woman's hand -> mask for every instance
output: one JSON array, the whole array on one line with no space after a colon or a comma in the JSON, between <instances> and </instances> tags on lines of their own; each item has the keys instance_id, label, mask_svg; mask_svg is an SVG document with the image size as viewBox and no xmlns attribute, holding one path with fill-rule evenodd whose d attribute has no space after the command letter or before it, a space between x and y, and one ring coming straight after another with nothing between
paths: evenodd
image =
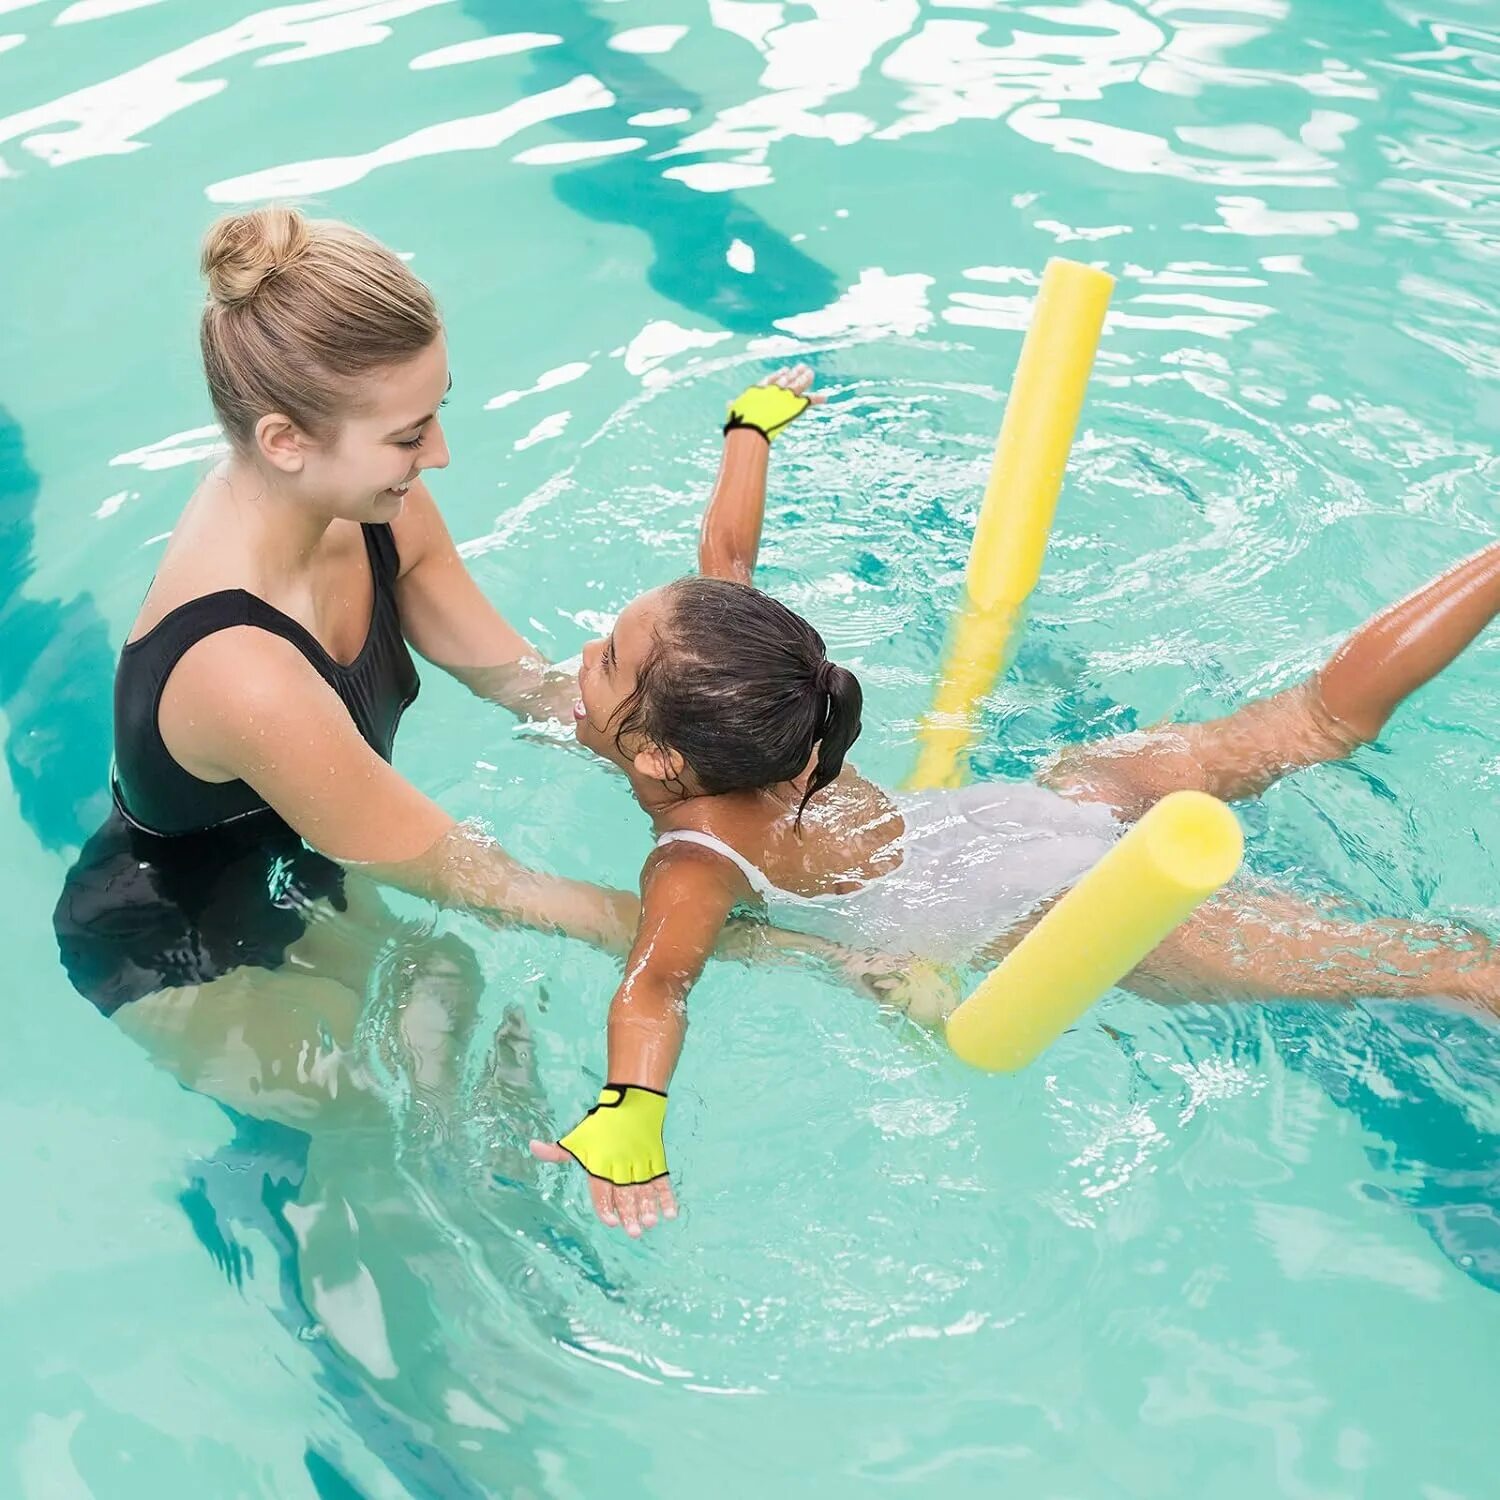
<instances>
[{"instance_id":1,"label":"woman's hand","mask_svg":"<svg viewBox=\"0 0 1500 1500\"><path fill-rule=\"evenodd\" d=\"M851 955L842 965L849 982L881 1004L899 1009L912 1021L929 1028L941 1027L963 998L958 977L951 969L923 960L908 958L885 958L874 955Z\"/></svg>"}]
</instances>

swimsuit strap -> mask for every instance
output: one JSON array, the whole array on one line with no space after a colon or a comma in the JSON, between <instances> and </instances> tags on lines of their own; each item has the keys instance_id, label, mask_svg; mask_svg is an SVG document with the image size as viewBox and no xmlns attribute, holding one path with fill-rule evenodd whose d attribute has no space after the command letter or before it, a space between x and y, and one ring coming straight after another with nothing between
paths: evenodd
<instances>
[{"instance_id":1,"label":"swimsuit strap","mask_svg":"<svg viewBox=\"0 0 1500 1500\"><path fill-rule=\"evenodd\" d=\"M690 843L719 854L731 861L742 872L754 891L764 897L772 895L783 898L788 895L777 887L754 865L725 842L710 834L691 830L678 830L661 834L655 846L659 848L672 843Z\"/></svg>"}]
</instances>

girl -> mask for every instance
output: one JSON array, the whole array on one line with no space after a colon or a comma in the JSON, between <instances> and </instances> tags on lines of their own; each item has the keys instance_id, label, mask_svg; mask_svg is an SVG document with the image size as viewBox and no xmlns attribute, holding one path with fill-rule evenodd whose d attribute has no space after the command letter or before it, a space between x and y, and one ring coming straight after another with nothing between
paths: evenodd
<instances>
[{"instance_id":1,"label":"girl","mask_svg":"<svg viewBox=\"0 0 1500 1500\"><path fill-rule=\"evenodd\" d=\"M1500 610L1500 543L1494 543L1362 627L1312 679L1215 722L1166 727L1064 752L1036 784L993 784L897 797L858 775L845 760L860 731L862 693L856 677L827 658L822 639L809 623L750 585L760 540L767 456L771 437L810 405L811 372L801 366L732 405L721 480L710 502L699 551L700 573L640 596L622 611L610 636L584 649L574 713L578 741L624 770L659 836L643 871L641 923L608 1017L608 1084L585 1120L559 1143L532 1142L541 1160L575 1159L585 1168L598 1217L635 1235L676 1211L661 1140L667 1089L685 1035L685 998L735 906L758 902L774 922L847 944L949 961L997 962L1045 906L1097 860L1126 827L1168 791L1193 787L1229 801L1256 796L1289 770L1343 757L1377 736L1398 703L1455 657ZM1339 999L1444 994L1500 1009L1500 958L1489 938L1431 924L1331 922L1289 896L1242 893L1206 906L1155 950L1126 983L1147 997Z\"/></svg>"}]
</instances>

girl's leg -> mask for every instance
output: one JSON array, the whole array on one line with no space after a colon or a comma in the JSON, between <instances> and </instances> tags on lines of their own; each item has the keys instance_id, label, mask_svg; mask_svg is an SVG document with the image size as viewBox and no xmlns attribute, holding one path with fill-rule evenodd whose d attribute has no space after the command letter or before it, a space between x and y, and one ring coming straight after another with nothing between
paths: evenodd
<instances>
[{"instance_id":1,"label":"girl's leg","mask_svg":"<svg viewBox=\"0 0 1500 1500\"><path fill-rule=\"evenodd\" d=\"M1500 1015L1500 946L1481 932L1442 924L1384 920L1361 922L1333 918L1290 896L1232 888L1206 905L1154 950L1125 982L1125 987L1159 1002L1273 999L1338 1002L1362 998L1446 998Z\"/></svg>"},{"instance_id":2,"label":"girl's leg","mask_svg":"<svg viewBox=\"0 0 1500 1500\"><path fill-rule=\"evenodd\" d=\"M1185 788L1201 790L1228 801L1256 796L1289 771L1347 756L1354 748L1377 737L1400 701L1447 666L1500 612L1500 544L1495 542L1364 624L1313 677L1284 692L1248 704L1225 718L1198 724L1170 725L1065 751L1042 778L1071 796L1108 802L1128 818L1138 817L1166 793Z\"/></svg>"}]
</instances>

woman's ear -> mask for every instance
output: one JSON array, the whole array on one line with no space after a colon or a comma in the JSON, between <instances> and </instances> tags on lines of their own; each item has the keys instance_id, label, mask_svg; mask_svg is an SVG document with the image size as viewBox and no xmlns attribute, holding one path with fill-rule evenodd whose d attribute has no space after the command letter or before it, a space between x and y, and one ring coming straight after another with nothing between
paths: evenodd
<instances>
[{"instance_id":1,"label":"woman's ear","mask_svg":"<svg viewBox=\"0 0 1500 1500\"><path fill-rule=\"evenodd\" d=\"M281 472L288 474L300 473L305 463L305 439L290 418L280 413L271 413L263 416L257 421L254 434L258 449L267 462Z\"/></svg>"},{"instance_id":2,"label":"woman's ear","mask_svg":"<svg viewBox=\"0 0 1500 1500\"><path fill-rule=\"evenodd\" d=\"M663 782L680 782L687 765L680 753L668 747L654 746L640 750L633 758L632 764L635 771L643 777Z\"/></svg>"}]
</instances>

